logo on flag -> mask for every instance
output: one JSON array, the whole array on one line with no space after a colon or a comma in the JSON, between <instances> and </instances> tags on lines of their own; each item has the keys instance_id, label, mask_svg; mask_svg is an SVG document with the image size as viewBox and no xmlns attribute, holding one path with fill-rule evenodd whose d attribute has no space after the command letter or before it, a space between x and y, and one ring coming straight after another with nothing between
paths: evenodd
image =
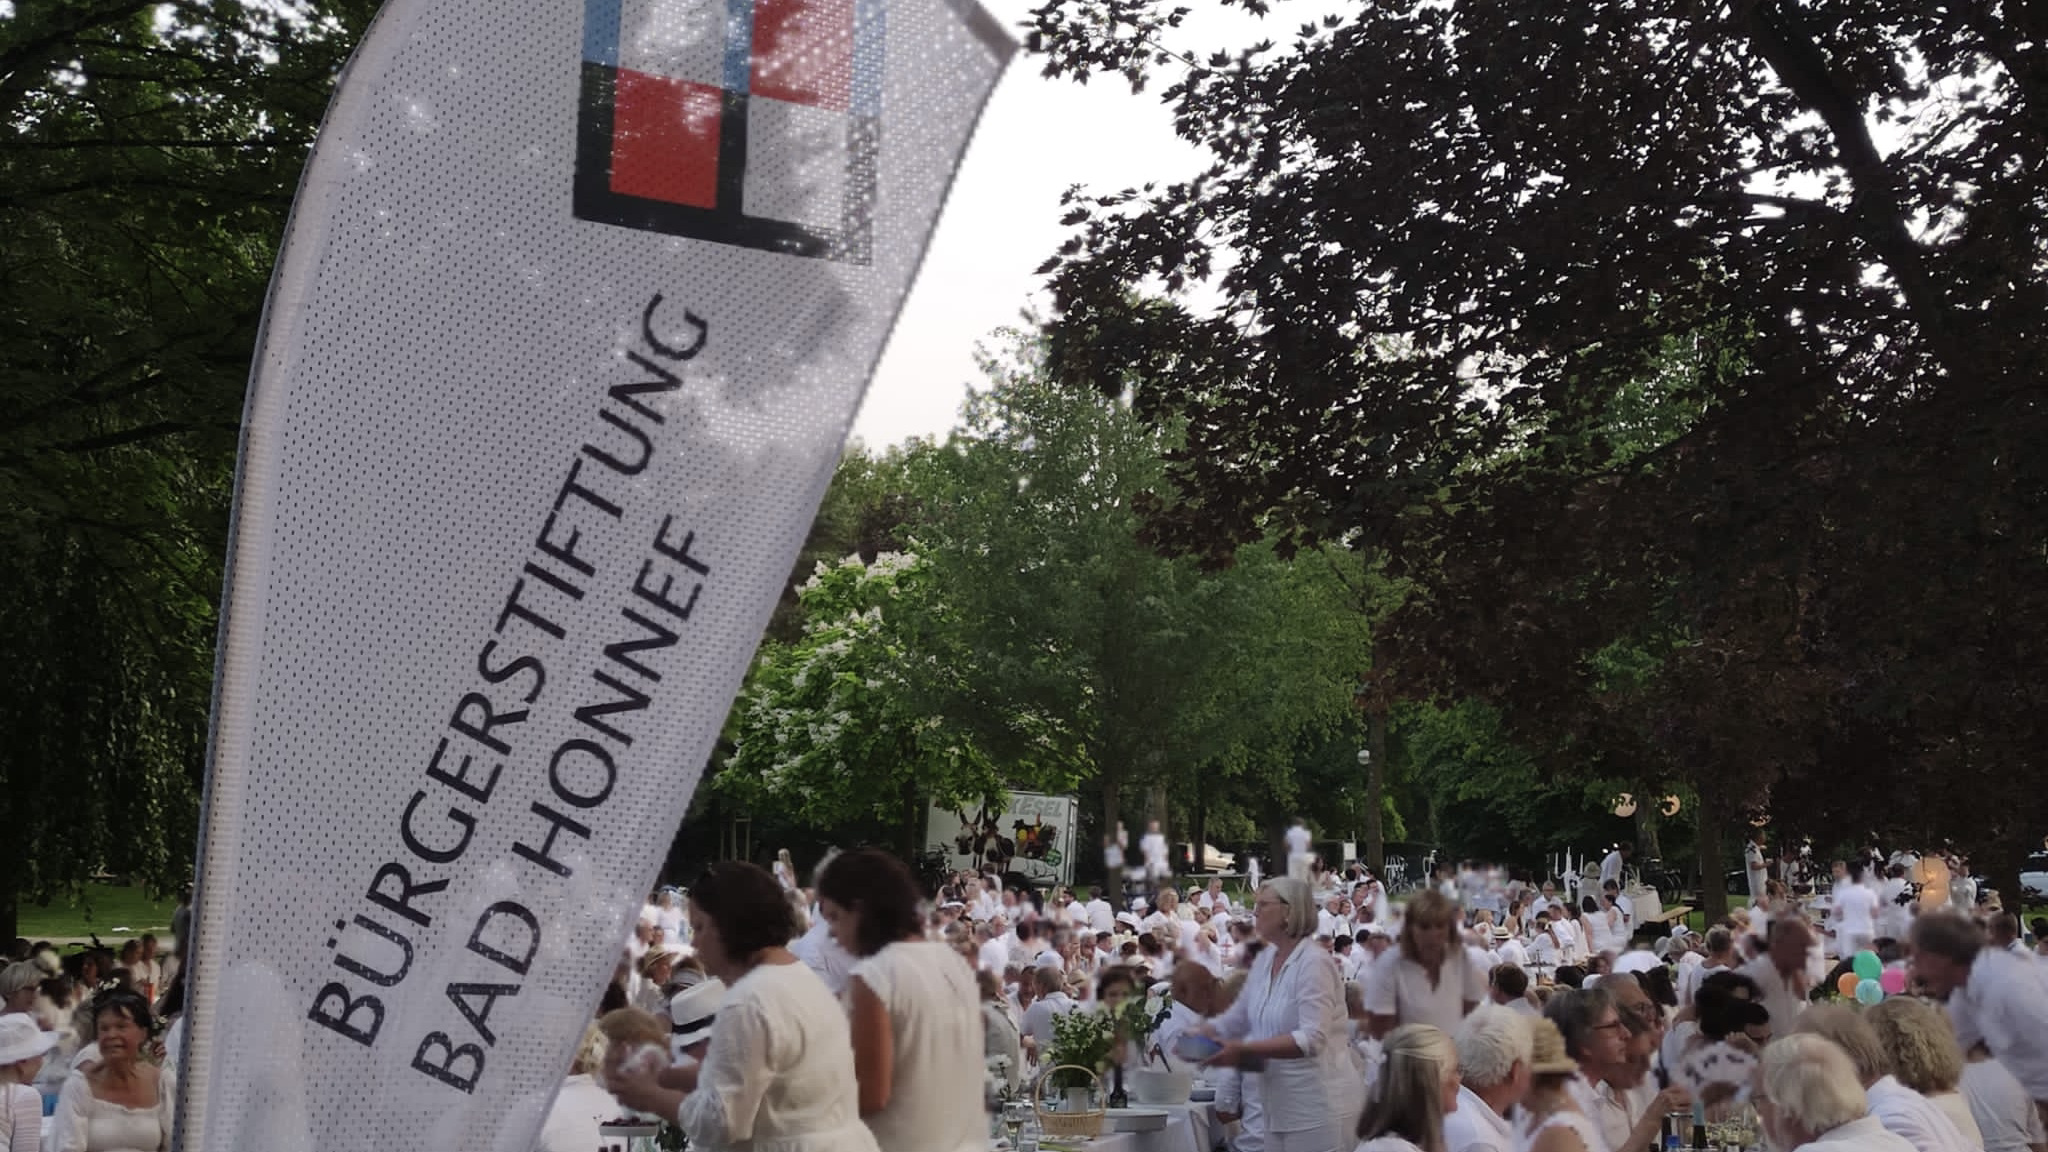
<instances>
[{"instance_id":1,"label":"logo on flag","mask_svg":"<svg viewBox=\"0 0 2048 1152\"><path fill-rule=\"evenodd\" d=\"M885 33L883 0L586 0L574 214L589 221L795 255L866 264L871 255Z\"/></svg>"}]
</instances>

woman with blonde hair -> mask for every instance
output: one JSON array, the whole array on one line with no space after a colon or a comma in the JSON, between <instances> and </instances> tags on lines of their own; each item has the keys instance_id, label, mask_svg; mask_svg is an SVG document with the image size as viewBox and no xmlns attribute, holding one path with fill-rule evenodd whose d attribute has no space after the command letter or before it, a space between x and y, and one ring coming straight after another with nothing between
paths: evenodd
<instances>
[{"instance_id":1,"label":"woman with blonde hair","mask_svg":"<svg viewBox=\"0 0 2048 1152\"><path fill-rule=\"evenodd\" d=\"M1867 1009L1865 1016L1892 1060L1892 1072L1903 1085L1921 1094L1955 1124L1971 1147L1983 1148L1986 1144L1967 1099L1959 1092L1965 1061L1947 1015L1923 1000L1894 996Z\"/></svg>"},{"instance_id":2,"label":"woman with blonde hair","mask_svg":"<svg viewBox=\"0 0 2048 1152\"><path fill-rule=\"evenodd\" d=\"M1208 1065L1264 1072L1262 1112L1256 1123L1266 1152L1337 1152L1348 1143L1362 1105L1363 1087L1347 1046L1343 995L1336 967L1312 940L1318 921L1314 895L1304 880L1284 876L1265 882L1252 905L1255 929L1264 946L1252 962L1238 998L1211 1024L1212 1033L1227 1042Z\"/></svg>"},{"instance_id":3,"label":"woman with blonde hair","mask_svg":"<svg viewBox=\"0 0 2048 1152\"><path fill-rule=\"evenodd\" d=\"M1486 998L1486 972L1470 956L1457 937L1458 907L1440 893L1424 890L1408 903L1397 946L1378 956L1366 981L1373 1037L1382 1038L1403 1024L1431 1024L1447 1034L1454 1032L1467 1014Z\"/></svg>"},{"instance_id":4,"label":"woman with blonde hair","mask_svg":"<svg viewBox=\"0 0 2048 1152\"><path fill-rule=\"evenodd\" d=\"M1395 1029L1382 1043L1382 1064L1357 1130L1361 1142L1355 1152L1447 1152L1444 1136L1444 1115L1457 1110L1460 1079L1455 1047L1444 1031L1429 1025L1407 1025Z\"/></svg>"}]
</instances>

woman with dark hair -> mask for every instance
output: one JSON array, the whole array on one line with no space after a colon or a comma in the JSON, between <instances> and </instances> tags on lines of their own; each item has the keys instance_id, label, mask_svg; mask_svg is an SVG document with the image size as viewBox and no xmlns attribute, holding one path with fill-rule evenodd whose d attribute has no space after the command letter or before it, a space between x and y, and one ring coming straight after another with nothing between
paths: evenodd
<instances>
[{"instance_id":1,"label":"woman with dark hair","mask_svg":"<svg viewBox=\"0 0 2048 1152\"><path fill-rule=\"evenodd\" d=\"M710 1147L763 1146L779 1152L879 1152L872 1136L859 1117L847 1016L818 977L788 950L796 929L795 916L774 876L746 861L714 864L688 892L687 915L695 948L707 971L729 986L703 1063L655 1072L644 1067L627 1069L610 1081L616 1097L630 1108L674 1118L693 1144Z\"/></svg>"},{"instance_id":2,"label":"woman with dark hair","mask_svg":"<svg viewBox=\"0 0 2048 1152\"><path fill-rule=\"evenodd\" d=\"M924 936L917 889L908 869L894 857L875 849L857 849L836 857L818 879L819 909L837 943L859 959L849 976L848 993L860 1114L883 1152L968 1152L986 1147L986 1120L981 1108L985 1065L983 1024L974 972L953 950Z\"/></svg>"},{"instance_id":3,"label":"woman with dark hair","mask_svg":"<svg viewBox=\"0 0 2048 1152\"><path fill-rule=\"evenodd\" d=\"M61 1091L52 1126L53 1152L154 1152L171 1147L175 1087L173 1070L153 1067L140 1058L157 1025L147 1000L133 991L118 988L101 993L90 1005L99 1058L93 1068L70 1075Z\"/></svg>"}]
</instances>

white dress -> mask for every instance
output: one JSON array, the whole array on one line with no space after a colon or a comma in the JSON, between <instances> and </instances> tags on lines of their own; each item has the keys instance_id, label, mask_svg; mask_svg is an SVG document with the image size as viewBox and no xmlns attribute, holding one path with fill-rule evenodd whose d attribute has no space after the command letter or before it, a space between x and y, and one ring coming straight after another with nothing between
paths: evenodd
<instances>
[{"instance_id":1,"label":"white dress","mask_svg":"<svg viewBox=\"0 0 2048 1152\"><path fill-rule=\"evenodd\" d=\"M1260 951L1230 1009L1213 1023L1217 1034L1230 1040L1253 1042L1290 1034L1305 1055L1301 1058L1269 1061L1258 1075L1262 1109L1260 1134L1265 1152L1335 1152L1355 1145L1354 1131L1364 1104L1364 1083L1344 1041L1347 1034L1343 992L1334 966L1313 940L1297 943L1277 973L1274 969L1275 948Z\"/></svg>"},{"instance_id":2,"label":"white dress","mask_svg":"<svg viewBox=\"0 0 2048 1152\"><path fill-rule=\"evenodd\" d=\"M739 1152L879 1152L868 1127L860 1121L849 1026L845 1012L815 973L801 963L758 965L731 986L718 1016L696 1090L682 1100L676 1121L693 1143Z\"/></svg>"},{"instance_id":3,"label":"white dress","mask_svg":"<svg viewBox=\"0 0 2048 1152\"><path fill-rule=\"evenodd\" d=\"M170 1070L160 1068L157 1104L146 1108L130 1108L95 1097L85 1075L77 1072L67 1079L61 1091L52 1124L50 1152L155 1152L171 1147L176 1079Z\"/></svg>"},{"instance_id":4,"label":"white dress","mask_svg":"<svg viewBox=\"0 0 2048 1152\"><path fill-rule=\"evenodd\" d=\"M859 963L851 973L879 998L890 1021L894 1062L889 1103L865 1119L882 1152L982 1152L988 1143L987 1122L982 1106L985 1072L983 1019L975 976L963 959L946 944L922 941L894 942Z\"/></svg>"}]
</instances>

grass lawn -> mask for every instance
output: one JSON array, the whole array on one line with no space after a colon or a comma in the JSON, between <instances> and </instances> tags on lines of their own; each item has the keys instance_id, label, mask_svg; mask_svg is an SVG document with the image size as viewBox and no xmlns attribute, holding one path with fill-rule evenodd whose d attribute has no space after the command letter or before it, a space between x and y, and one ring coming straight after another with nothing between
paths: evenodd
<instances>
[{"instance_id":1,"label":"grass lawn","mask_svg":"<svg viewBox=\"0 0 2048 1152\"><path fill-rule=\"evenodd\" d=\"M56 898L46 907L38 907L23 897L19 910L19 935L32 941L43 939L82 939L95 934L110 942L152 932L160 936L166 935L176 906L176 899L153 900L142 887L87 884L75 903Z\"/></svg>"}]
</instances>

